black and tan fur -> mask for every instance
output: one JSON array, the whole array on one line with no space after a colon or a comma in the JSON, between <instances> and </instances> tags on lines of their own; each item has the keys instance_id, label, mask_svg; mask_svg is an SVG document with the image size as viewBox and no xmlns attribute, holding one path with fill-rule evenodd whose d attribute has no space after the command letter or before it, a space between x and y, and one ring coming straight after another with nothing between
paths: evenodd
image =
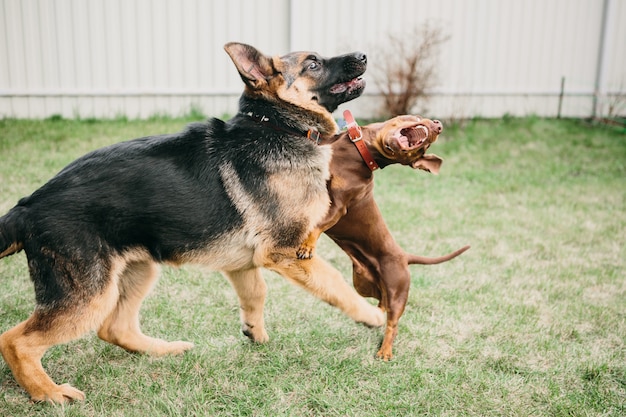
<instances>
[{"instance_id":1,"label":"black and tan fur","mask_svg":"<svg viewBox=\"0 0 626 417\"><path fill-rule=\"evenodd\" d=\"M31 317L0 335L0 351L19 384L37 401L61 402L85 398L82 392L67 384L57 385L45 372L39 359L50 346L70 341L95 328L100 338L129 350L160 355L181 353L193 347L192 343L180 341L169 342L144 335L139 328L138 313L142 302L158 277L160 263L179 265L190 262L202 264L223 272L239 295L243 332L255 342L267 341L263 315L266 286L259 269L263 267L273 270L344 312L354 320L372 326L384 325L383 311L367 303L342 278L340 274L321 259L297 260L295 249L329 209L327 184L331 146L320 146L306 138L305 131L316 130L325 138L338 132L331 113L338 105L361 95L364 84L358 77L366 70L366 58L361 52L326 59L309 52L291 53L282 57L268 57L248 45L229 43L225 47L245 84L238 114L227 122L215 119L191 125L180 133L142 138L96 150L74 161L30 196L24 198L0 220L0 258L24 249L35 289L36 307Z\"/></svg>"}]
</instances>

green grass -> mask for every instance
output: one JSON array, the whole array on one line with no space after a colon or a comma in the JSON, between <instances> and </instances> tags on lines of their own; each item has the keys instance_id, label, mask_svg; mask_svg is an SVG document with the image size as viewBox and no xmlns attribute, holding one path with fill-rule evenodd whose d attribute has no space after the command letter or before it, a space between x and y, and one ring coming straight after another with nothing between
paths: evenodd
<instances>
[{"instance_id":1,"label":"green grass","mask_svg":"<svg viewBox=\"0 0 626 417\"><path fill-rule=\"evenodd\" d=\"M7 416L348 416L618 416L626 414L626 136L623 131L589 125L581 121L507 118L502 120L472 120L460 127L448 127L430 150L445 159L439 177L395 166L376 173L376 198L392 232L405 249L426 255L438 255L469 243L473 248L457 259L442 265L412 267L412 288L395 347L395 359L387 364L373 358L383 332L357 325L337 311L273 274L266 273L269 289L266 316L270 342L261 346L251 344L240 333L237 298L221 275L192 266L179 269L164 268L161 280L142 308L142 325L145 333L169 339L194 341L197 348L180 357L156 358L128 353L91 335L69 344L52 348L43 359L44 366L57 383L69 382L87 393L86 401L63 407L31 403L0 360L0 415ZM147 121L0 120L0 212L5 212L22 196L33 191L71 160L94 148L130 138L179 130L187 120L157 118ZM33 312L33 294L23 253L0 261L0 332L10 328ZM349 277L351 268L346 256L324 237L317 252Z\"/></svg>"}]
</instances>

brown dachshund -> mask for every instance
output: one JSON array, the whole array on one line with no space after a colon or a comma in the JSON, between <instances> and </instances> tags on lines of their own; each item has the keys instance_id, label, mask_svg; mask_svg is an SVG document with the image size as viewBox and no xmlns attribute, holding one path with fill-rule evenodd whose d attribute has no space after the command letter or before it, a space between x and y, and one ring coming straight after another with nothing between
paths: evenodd
<instances>
[{"instance_id":1,"label":"brown dachshund","mask_svg":"<svg viewBox=\"0 0 626 417\"><path fill-rule=\"evenodd\" d=\"M409 264L436 264L450 260L467 250L469 245L442 257L431 258L408 254L396 243L388 229L374 198L373 170L398 163L437 174L442 162L438 156L424 153L443 130L441 122L413 116L399 116L385 122L368 125L360 129L347 111L348 131L337 135L327 142L332 142L333 154L330 165L331 177L328 186L332 204L326 217L308 237L298 250L299 258L308 258L312 256L318 236L324 232L348 254L353 263L353 283L356 290L364 297L372 297L379 300L379 307L388 313L384 339L376 356L385 360L391 359L393 343L398 331L397 327L408 297L410 282Z\"/></svg>"}]
</instances>

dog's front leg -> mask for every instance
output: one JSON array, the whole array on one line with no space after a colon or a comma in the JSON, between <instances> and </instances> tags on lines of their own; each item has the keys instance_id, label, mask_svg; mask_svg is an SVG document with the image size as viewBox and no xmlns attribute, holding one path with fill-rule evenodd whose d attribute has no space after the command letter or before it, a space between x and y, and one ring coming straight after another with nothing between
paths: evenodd
<instances>
[{"instance_id":1,"label":"dog's front leg","mask_svg":"<svg viewBox=\"0 0 626 417\"><path fill-rule=\"evenodd\" d=\"M264 326L263 312L267 289L266 284L261 274L260 268L254 268L250 269L233 271L224 271L224 275L228 278L237 293L240 304L240 314L242 326L242 332L254 342L261 343L268 341L269 339Z\"/></svg>"},{"instance_id":2,"label":"dog's front leg","mask_svg":"<svg viewBox=\"0 0 626 417\"><path fill-rule=\"evenodd\" d=\"M300 286L327 303L338 308L355 321L371 327L381 327L385 322L385 315L381 309L370 304L353 289L343 278L340 272L318 257L305 260L300 260L286 254L272 253L269 258L272 259L265 266Z\"/></svg>"}]
</instances>

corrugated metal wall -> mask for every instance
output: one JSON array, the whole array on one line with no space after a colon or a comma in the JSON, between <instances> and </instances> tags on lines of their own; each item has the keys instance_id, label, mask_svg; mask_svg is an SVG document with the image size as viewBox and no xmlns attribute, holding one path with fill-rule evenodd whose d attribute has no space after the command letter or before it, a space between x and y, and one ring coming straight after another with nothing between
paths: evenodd
<instances>
[{"instance_id":1,"label":"corrugated metal wall","mask_svg":"<svg viewBox=\"0 0 626 417\"><path fill-rule=\"evenodd\" d=\"M243 85L222 46L232 40L250 43L268 54L281 54L294 50L315 50L327 56L359 49L369 54L371 72L390 33L408 36L416 26L427 24L441 28L449 38L439 52L438 83L428 104L414 110L439 118L536 114L544 116L556 116L561 77L565 77L565 94L562 113L566 116L585 117L593 113L593 94L598 84L601 93L626 91L626 0L226 0L0 0L0 117L46 117L57 113L69 117L146 117L156 114L180 115L195 106L208 115L233 114ZM375 117L380 109L380 100L370 79L365 96L348 104L359 117ZM603 7L608 6L607 19L603 27ZM604 27L604 55L599 54Z\"/></svg>"}]
</instances>

